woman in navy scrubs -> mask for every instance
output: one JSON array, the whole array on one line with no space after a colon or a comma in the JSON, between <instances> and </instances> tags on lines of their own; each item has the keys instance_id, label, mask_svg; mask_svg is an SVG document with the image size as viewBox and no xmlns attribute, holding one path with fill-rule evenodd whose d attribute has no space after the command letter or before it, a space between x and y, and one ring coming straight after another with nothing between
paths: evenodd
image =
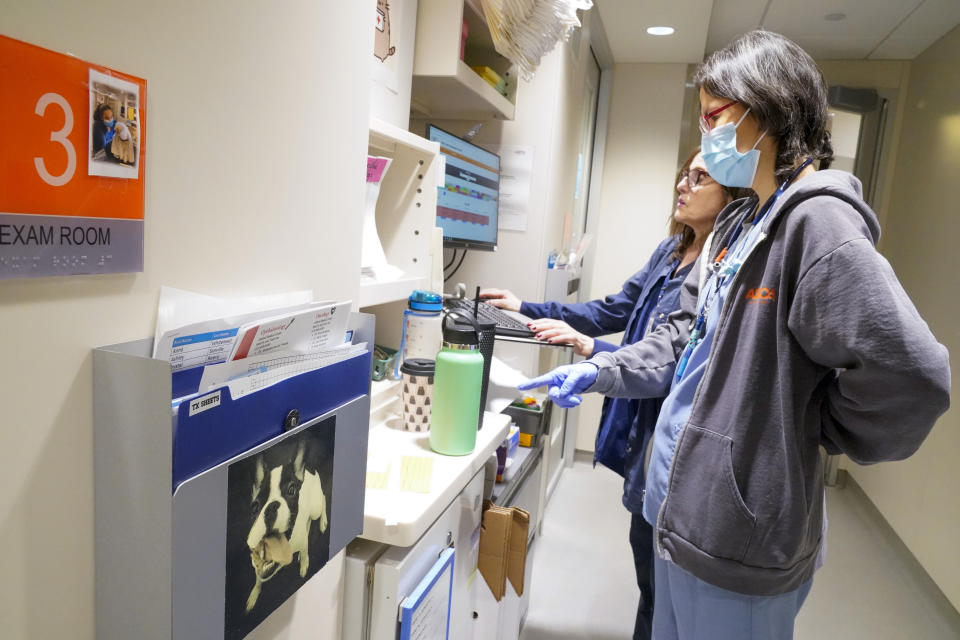
<instances>
[{"instance_id":1,"label":"woman in navy scrubs","mask_svg":"<svg viewBox=\"0 0 960 640\"><path fill-rule=\"evenodd\" d=\"M540 340L553 343L573 343L577 354L588 357L601 352L618 350L619 346L596 337L624 332L621 345L632 344L657 327L679 306L680 286L699 254L718 214L728 204L741 195L742 191L724 187L710 177L698 149L690 155L677 176L675 209L670 218L670 236L660 243L644 267L625 282L621 292L584 303L523 302L508 290L492 289L481 291L480 296L494 306L519 312L535 320L529 324ZM653 612L653 569L652 528L641 516L645 477L643 467L644 455L662 404L662 397L639 400L605 398L595 448L595 460L624 477L623 505L632 513L630 537L641 596L637 614L634 636L637 640L650 638Z\"/></svg>"}]
</instances>

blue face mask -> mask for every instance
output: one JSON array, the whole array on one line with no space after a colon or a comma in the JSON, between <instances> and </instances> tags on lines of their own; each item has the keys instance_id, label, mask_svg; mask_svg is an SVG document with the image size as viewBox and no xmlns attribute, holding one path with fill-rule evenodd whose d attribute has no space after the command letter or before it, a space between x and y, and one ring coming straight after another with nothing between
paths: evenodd
<instances>
[{"instance_id":1,"label":"blue face mask","mask_svg":"<svg viewBox=\"0 0 960 640\"><path fill-rule=\"evenodd\" d=\"M701 143L701 152L708 174L720 184L727 187L751 187L757 170L760 152L756 147L767 132L762 133L750 150L744 153L737 151L736 130L749 112L749 108L736 124L727 123L702 134Z\"/></svg>"},{"instance_id":2,"label":"blue face mask","mask_svg":"<svg viewBox=\"0 0 960 640\"><path fill-rule=\"evenodd\" d=\"M110 120L104 121L104 124L109 128L113 127L115 122L116 121L112 119Z\"/></svg>"}]
</instances>

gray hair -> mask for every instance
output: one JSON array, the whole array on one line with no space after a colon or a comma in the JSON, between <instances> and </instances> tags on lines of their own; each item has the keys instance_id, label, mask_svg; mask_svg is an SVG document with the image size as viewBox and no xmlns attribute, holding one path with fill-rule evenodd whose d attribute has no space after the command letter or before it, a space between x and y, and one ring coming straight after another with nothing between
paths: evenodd
<instances>
[{"instance_id":1,"label":"gray hair","mask_svg":"<svg viewBox=\"0 0 960 640\"><path fill-rule=\"evenodd\" d=\"M755 30L740 36L728 45L710 55L693 76L695 84L712 96L734 100L748 107L760 126L779 142L774 172L779 183L786 180L796 166L808 157L820 161L820 168L827 168L834 156L827 125L828 111L826 82L817 64L801 47L783 36L769 31Z\"/></svg>"}]
</instances>

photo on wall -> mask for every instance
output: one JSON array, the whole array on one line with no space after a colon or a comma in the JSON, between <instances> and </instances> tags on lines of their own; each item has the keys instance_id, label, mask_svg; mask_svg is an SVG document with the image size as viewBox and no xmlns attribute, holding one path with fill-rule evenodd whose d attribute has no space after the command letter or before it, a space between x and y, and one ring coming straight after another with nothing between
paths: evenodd
<instances>
[{"instance_id":1,"label":"photo on wall","mask_svg":"<svg viewBox=\"0 0 960 640\"><path fill-rule=\"evenodd\" d=\"M241 640L292 595L329 560L329 547L334 445L336 417L332 416L289 437L257 454L231 464L228 469L225 605L225 640Z\"/></svg>"},{"instance_id":2,"label":"photo on wall","mask_svg":"<svg viewBox=\"0 0 960 640\"><path fill-rule=\"evenodd\" d=\"M136 84L90 69L89 74L89 97L90 101L88 175L120 178L137 179L139 175L140 140L142 136L141 124L138 118L140 103L139 88Z\"/></svg>"}]
</instances>

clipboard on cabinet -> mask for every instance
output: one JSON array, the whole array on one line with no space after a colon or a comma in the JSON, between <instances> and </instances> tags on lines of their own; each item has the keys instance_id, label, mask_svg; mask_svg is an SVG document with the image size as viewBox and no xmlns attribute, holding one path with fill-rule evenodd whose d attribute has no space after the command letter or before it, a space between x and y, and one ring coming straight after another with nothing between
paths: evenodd
<instances>
[{"instance_id":1,"label":"clipboard on cabinet","mask_svg":"<svg viewBox=\"0 0 960 640\"><path fill-rule=\"evenodd\" d=\"M435 640L449 638L450 610L451 606L455 550L451 547L444 550L438 559L414 590L400 605L400 640Z\"/></svg>"}]
</instances>

